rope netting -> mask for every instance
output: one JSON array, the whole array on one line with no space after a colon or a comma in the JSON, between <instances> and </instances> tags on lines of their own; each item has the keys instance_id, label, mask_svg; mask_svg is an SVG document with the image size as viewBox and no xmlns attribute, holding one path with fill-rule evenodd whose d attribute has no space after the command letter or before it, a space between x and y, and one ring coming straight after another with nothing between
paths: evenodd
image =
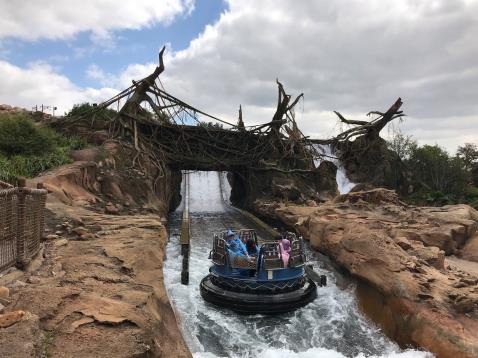
<instances>
[{"instance_id":1,"label":"rope netting","mask_svg":"<svg viewBox=\"0 0 478 358\"><path fill-rule=\"evenodd\" d=\"M45 216L45 206L47 191L42 189L20 188L10 188L0 190L0 272L16 264L23 265L29 261L37 254L40 248L40 241L44 230Z\"/></svg>"}]
</instances>

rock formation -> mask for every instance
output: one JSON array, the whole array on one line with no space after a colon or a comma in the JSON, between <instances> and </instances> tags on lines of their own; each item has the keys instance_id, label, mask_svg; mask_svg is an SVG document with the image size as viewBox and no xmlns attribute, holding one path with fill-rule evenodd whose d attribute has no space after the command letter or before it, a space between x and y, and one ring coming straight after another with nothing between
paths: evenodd
<instances>
[{"instance_id":1,"label":"rock formation","mask_svg":"<svg viewBox=\"0 0 478 358\"><path fill-rule=\"evenodd\" d=\"M383 189L347 193L316 207L291 205L274 202L256 201L254 207L256 212L263 216L279 220L300 233L308 240L313 248L328 256L342 268L358 279L358 290L361 306L373 319L381 325L386 333L403 345L412 344L433 352L439 357L476 357L478 353L478 261L466 261L459 258L474 259L476 243L478 236L478 212L466 205L447 206L440 208L422 208L408 206L401 202L394 191Z\"/></svg>"}]
</instances>

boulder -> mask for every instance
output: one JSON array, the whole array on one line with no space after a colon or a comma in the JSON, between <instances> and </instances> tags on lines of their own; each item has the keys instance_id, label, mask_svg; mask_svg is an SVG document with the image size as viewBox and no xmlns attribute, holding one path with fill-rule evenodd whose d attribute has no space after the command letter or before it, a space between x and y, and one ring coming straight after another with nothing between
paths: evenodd
<instances>
[{"instance_id":1,"label":"boulder","mask_svg":"<svg viewBox=\"0 0 478 358\"><path fill-rule=\"evenodd\" d=\"M471 261L478 262L478 234L475 234L474 236L467 241L460 254L461 258Z\"/></svg>"},{"instance_id":2,"label":"boulder","mask_svg":"<svg viewBox=\"0 0 478 358\"><path fill-rule=\"evenodd\" d=\"M10 292L8 288L4 286L0 286L0 299L8 299L10 294Z\"/></svg>"},{"instance_id":3,"label":"boulder","mask_svg":"<svg viewBox=\"0 0 478 358\"><path fill-rule=\"evenodd\" d=\"M25 314L25 312L20 310L15 311L2 314L0 316L0 328L6 328L11 326L20 321L21 321Z\"/></svg>"},{"instance_id":4,"label":"boulder","mask_svg":"<svg viewBox=\"0 0 478 358\"><path fill-rule=\"evenodd\" d=\"M66 246L68 244L68 240L66 239L62 239L55 241L53 244L54 246L58 248L59 247Z\"/></svg>"},{"instance_id":5,"label":"boulder","mask_svg":"<svg viewBox=\"0 0 478 358\"><path fill-rule=\"evenodd\" d=\"M108 203L105 207L104 211L106 214L110 214L115 215L119 214L120 210L119 208L111 203Z\"/></svg>"}]
</instances>

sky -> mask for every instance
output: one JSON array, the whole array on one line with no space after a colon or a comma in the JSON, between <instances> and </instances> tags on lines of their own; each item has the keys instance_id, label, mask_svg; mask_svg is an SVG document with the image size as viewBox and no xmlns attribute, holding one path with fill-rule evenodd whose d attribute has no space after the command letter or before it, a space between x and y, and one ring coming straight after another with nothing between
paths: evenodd
<instances>
[{"instance_id":1,"label":"sky","mask_svg":"<svg viewBox=\"0 0 478 358\"><path fill-rule=\"evenodd\" d=\"M386 137L398 130L413 136L422 144L439 144L452 153L465 142L478 143L478 0L322 0L308 1L286 0L84 0L80 1L28 0L14 1L0 0L0 102L29 109L36 105L56 106L60 115L77 103L104 101L151 72L157 64L159 49L166 44L165 72L160 76L167 91L200 109L231 122L236 122L238 108L241 103L245 125L269 122L273 115L277 98L276 77L284 84L287 93L294 95L304 93L304 99L296 107L296 119L303 132L315 138L328 138L343 129L332 111L337 110L348 118L366 119L365 114L372 110L385 111L400 96L404 103L402 109L407 115L403 122L394 123L381 133Z\"/></svg>"}]
</instances>

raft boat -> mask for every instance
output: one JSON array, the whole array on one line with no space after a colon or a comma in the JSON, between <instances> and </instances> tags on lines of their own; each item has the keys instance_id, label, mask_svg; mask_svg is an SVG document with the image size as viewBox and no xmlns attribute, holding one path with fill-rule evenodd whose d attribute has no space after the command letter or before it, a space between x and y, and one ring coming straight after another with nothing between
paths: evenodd
<instances>
[{"instance_id":1,"label":"raft boat","mask_svg":"<svg viewBox=\"0 0 478 358\"><path fill-rule=\"evenodd\" d=\"M306 305L317 297L317 286L313 280L309 278L305 270L306 257L305 257L302 238L292 233L286 234L291 246L287 267L284 267L284 261L282 257L281 247L277 241L270 241L258 244L256 231L250 229L241 229L237 234L245 244L251 237L260 248L258 256L249 260L243 256L231 256L227 250L226 232L217 233L213 235L213 247L209 256L213 264L209 270L210 274L203 278L200 284L200 292L203 299L215 305L227 308L242 314L276 314L288 312ZM325 276L322 276L319 285L325 285Z\"/></svg>"}]
</instances>

